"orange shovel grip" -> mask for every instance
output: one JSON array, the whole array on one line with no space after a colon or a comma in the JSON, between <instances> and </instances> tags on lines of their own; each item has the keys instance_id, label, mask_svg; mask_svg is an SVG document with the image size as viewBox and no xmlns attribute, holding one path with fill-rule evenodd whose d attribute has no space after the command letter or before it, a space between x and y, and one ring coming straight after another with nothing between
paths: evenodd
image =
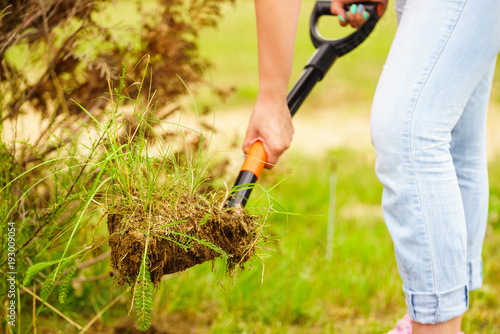
<instances>
[{"instance_id":1,"label":"orange shovel grip","mask_svg":"<svg viewBox=\"0 0 500 334\"><path fill-rule=\"evenodd\" d=\"M241 171L249 171L253 173L258 179L266 163L267 159L267 155L265 151L263 143L260 141L256 141L258 142L253 143L249 150L244 162L240 170Z\"/></svg>"},{"instance_id":2,"label":"orange shovel grip","mask_svg":"<svg viewBox=\"0 0 500 334\"><path fill-rule=\"evenodd\" d=\"M381 3L380 2L377 6L377 13L380 18L382 16L383 4Z\"/></svg>"}]
</instances>

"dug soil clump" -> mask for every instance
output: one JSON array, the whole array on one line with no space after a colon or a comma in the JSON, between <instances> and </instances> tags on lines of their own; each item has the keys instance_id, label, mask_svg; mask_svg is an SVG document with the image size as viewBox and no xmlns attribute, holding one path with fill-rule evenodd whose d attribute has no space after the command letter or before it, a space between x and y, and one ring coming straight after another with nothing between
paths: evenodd
<instances>
[{"instance_id":1,"label":"dug soil clump","mask_svg":"<svg viewBox=\"0 0 500 334\"><path fill-rule=\"evenodd\" d=\"M180 272L194 266L221 256L227 260L227 272L231 273L237 266L241 266L250 259L257 241L257 216L249 215L242 211L222 209L220 203L212 203L202 196L196 194L182 194L173 204L167 200L155 200L155 207L146 212L137 205L132 211L130 206L119 205L108 213L107 223L109 234L109 245L111 253L112 276L116 276L118 285L133 284L137 277L147 243L147 262L152 283L157 286L164 275Z\"/></svg>"}]
</instances>

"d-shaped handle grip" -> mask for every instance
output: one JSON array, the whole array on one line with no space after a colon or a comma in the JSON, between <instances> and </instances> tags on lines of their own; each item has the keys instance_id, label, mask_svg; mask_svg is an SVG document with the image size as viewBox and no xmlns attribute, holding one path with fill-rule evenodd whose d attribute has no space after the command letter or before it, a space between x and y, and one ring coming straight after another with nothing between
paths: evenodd
<instances>
[{"instance_id":1,"label":"d-shaped handle grip","mask_svg":"<svg viewBox=\"0 0 500 334\"><path fill-rule=\"evenodd\" d=\"M370 16L366 22L353 33L341 39L328 39L323 37L319 32L318 25L318 21L321 16L333 15L330 11L331 1L318 1L315 6L312 13L310 23L310 34L313 45L317 48L324 44L328 44L334 48L338 57L347 54L363 42L373 30L380 17L379 13L382 11L382 4L375 2L360 2L356 5L363 5ZM345 10L348 11L350 7L350 4L345 5Z\"/></svg>"}]
</instances>

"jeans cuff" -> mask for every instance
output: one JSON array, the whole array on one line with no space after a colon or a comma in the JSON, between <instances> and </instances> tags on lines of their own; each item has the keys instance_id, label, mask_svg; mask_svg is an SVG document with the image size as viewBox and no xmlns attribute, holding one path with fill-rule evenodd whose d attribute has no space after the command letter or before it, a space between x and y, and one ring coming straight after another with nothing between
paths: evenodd
<instances>
[{"instance_id":1,"label":"jeans cuff","mask_svg":"<svg viewBox=\"0 0 500 334\"><path fill-rule=\"evenodd\" d=\"M434 324L447 321L463 314L468 308L469 301L468 290L468 286L466 284L444 292L434 293L417 292L411 291L403 287L406 299L406 304L408 309L408 313L413 321L424 324Z\"/></svg>"},{"instance_id":2,"label":"jeans cuff","mask_svg":"<svg viewBox=\"0 0 500 334\"><path fill-rule=\"evenodd\" d=\"M482 286L483 276L483 263L481 258L476 258L470 260L467 267L468 271L468 287L469 291L475 290L480 288Z\"/></svg>"}]
</instances>

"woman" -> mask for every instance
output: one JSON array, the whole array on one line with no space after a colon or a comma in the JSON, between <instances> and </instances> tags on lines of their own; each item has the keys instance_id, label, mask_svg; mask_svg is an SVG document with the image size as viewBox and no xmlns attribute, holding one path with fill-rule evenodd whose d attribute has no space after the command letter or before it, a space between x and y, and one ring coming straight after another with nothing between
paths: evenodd
<instances>
[{"instance_id":1,"label":"woman","mask_svg":"<svg viewBox=\"0 0 500 334\"><path fill-rule=\"evenodd\" d=\"M382 206L385 220L394 243L396 257L405 295L408 313L391 333L455 334L460 332L462 315L467 309L469 291L479 288L482 283L482 266L481 253L487 220L488 186L485 143L486 115L496 58L500 48L500 0L396 0L398 29L376 90L372 108L371 123L372 140L377 157L376 172L383 186ZM259 69L259 92L243 144L245 154L254 141L263 141L268 157L267 168L271 168L292 141L293 128L286 102L287 86L290 78L296 29L300 4L300 0L255 0L257 22ZM343 7L353 0L332 0L331 13L338 15L340 24L358 27L367 19L362 6L352 6L348 14ZM387 7L387 0L382 0L383 8Z\"/></svg>"}]
</instances>

